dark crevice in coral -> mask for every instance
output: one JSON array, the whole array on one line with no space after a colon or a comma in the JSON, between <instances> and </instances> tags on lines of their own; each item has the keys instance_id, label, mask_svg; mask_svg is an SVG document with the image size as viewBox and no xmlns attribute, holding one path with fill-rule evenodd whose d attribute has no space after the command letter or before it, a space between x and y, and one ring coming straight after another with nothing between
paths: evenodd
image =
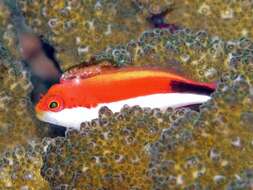
<instances>
[{"instance_id":1,"label":"dark crevice in coral","mask_svg":"<svg viewBox=\"0 0 253 190\"><path fill-rule=\"evenodd\" d=\"M30 92L30 97L34 107L44 93L45 94L51 86L59 82L62 71L58 62L55 57L55 50L53 46L46 42L40 36L39 40L40 46L38 46L39 48L27 49L22 51L27 51L29 56L25 56L23 62L27 71L30 73L30 79L33 86L33 89L31 93ZM66 128L61 126L50 124L49 134L47 134L51 137L64 136L65 134ZM56 71L51 73L53 74L48 76L39 75L38 69L41 70L47 70L49 67L45 65L52 65L49 68L57 70ZM36 69L33 67L36 65L40 65L40 67Z\"/></svg>"},{"instance_id":2,"label":"dark crevice in coral","mask_svg":"<svg viewBox=\"0 0 253 190\"><path fill-rule=\"evenodd\" d=\"M155 28L164 29L169 29L172 33L178 30L180 28L177 25L169 23L166 23L164 19L166 15L170 13L172 10L173 12L173 8L169 9L167 9L161 12L162 13L154 14L148 18L147 19L150 24Z\"/></svg>"},{"instance_id":3,"label":"dark crevice in coral","mask_svg":"<svg viewBox=\"0 0 253 190\"><path fill-rule=\"evenodd\" d=\"M192 110L195 111L199 112L200 110L200 108L201 104L194 104L190 105L184 106L177 108L177 110L187 108Z\"/></svg>"},{"instance_id":4,"label":"dark crevice in coral","mask_svg":"<svg viewBox=\"0 0 253 190\"><path fill-rule=\"evenodd\" d=\"M43 38L43 36L40 36L42 47L43 50L46 55L49 59L51 59L54 64L54 65L61 74L62 72L62 70L61 70L59 62L56 60L55 55L56 51L54 47L44 40L42 40Z\"/></svg>"},{"instance_id":5,"label":"dark crevice in coral","mask_svg":"<svg viewBox=\"0 0 253 190\"><path fill-rule=\"evenodd\" d=\"M46 93L47 90L53 85L59 82L60 78L60 75L54 76L51 78L47 80L44 80L34 74L32 74L31 79L32 85L33 83L34 88L31 94L31 99L34 105L35 104L38 102L38 101L41 95ZM40 40L42 45L42 49L46 56L51 60L54 65L54 66L58 71L61 75L62 73L62 71L58 62L55 57L55 48L48 43L41 39L43 38L41 36ZM65 136L65 134L66 128L61 126L50 124L50 131L49 133L50 137Z\"/></svg>"}]
</instances>

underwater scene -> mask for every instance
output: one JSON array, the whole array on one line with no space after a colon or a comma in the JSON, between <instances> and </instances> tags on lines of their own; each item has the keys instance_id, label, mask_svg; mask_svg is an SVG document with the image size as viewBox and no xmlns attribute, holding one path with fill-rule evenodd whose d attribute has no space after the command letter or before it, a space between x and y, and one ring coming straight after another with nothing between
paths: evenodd
<instances>
[{"instance_id":1,"label":"underwater scene","mask_svg":"<svg viewBox=\"0 0 253 190\"><path fill-rule=\"evenodd\" d=\"M0 0L0 190L175 190L253 190L253 0Z\"/></svg>"}]
</instances>

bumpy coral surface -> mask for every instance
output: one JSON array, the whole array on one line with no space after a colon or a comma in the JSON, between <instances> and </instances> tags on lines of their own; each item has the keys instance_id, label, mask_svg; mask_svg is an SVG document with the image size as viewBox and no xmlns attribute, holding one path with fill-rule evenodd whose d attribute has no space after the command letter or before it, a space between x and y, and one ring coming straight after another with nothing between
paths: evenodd
<instances>
[{"instance_id":1,"label":"bumpy coral surface","mask_svg":"<svg viewBox=\"0 0 253 190\"><path fill-rule=\"evenodd\" d=\"M223 81L219 85L217 90L213 95L212 100L201 106L200 113L196 112L189 112L183 117L176 122L169 128L163 131L158 141L152 144L151 152L152 160L150 164L152 166L149 172L154 180L154 189L166 189L170 188L175 189L199 187L200 188L222 189L229 185L229 189L237 189L240 180L236 180L236 176L240 176L240 172L248 168L252 169L253 165L252 159L253 151L252 141L253 137L252 128L253 112L252 105L252 75L247 75L248 71L253 69L253 62L246 64L237 62L238 69L231 71L223 77ZM252 188L252 183L246 182L242 187ZM234 180L234 183L230 184Z\"/></svg>"},{"instance_id":2,"label":"bumpy coral surface","mask_svg":"<svg viewBox=\"0 0 253 190\"><path fill-rule=\"evenodd\" d=\"M19 65L16 43L16 30L10 22L11 12L0 2L0 133L0 152L7 152L0 158L0 189L140 189L226 189L230 190L245 189L252 189L253 185L252 175L253 163L253 107L253 45L250 39L252 35L252 1L221 1L215 0L191 1L187 0L167 1L140 0L122 1L109 0L103 1L63 1L37 1L19 0L19 4L29 25L36 33L44 36L58 51L57 56L62 63L62 68L66 69L94 56L96 64L99 60L112 60L116 66L139 65L165 67L199 81L213 81L220 80L218 87L211 100L202 106L198 112L186 109L168 110L164 113L158 110L143 109L138 107L130 108L125 107L120 113L112 114L107 108L101 109L99 118L89 123L83 123L80 131L70 130L65 138L57 138L51 141L46 139L39 145L26 145L17 147L45 134L38 131L39 125L35 120L28 95L32 89L29 78ZM166 29L147 29L150 25L148 18L167 9L171 10L166 15L165 21L177 24L181 30L173 31ZM14 150L5 150L15 146Z\"/></svg>"},{"instance_id":3,"label":"bumpy coral surface","mask_svg":"<svg viewBox=\"0 0 253 190\"><path fill-rule=\"evenodd\" d=\"M143 10L143 14L148 13L147 16L156 15L154 14L159 14L165 11L165 10L172 9L172 8L174 5L174 4L173 0L158 0L160 1L154 0L133 0L131 1L141 9Z\"/></svg>"},{"instance_id":4,"label":"bumpy coral surface","mask_svg":"<svg viewBox=\"0 0 253 190\"><path fill-rule=\"evenodd\" d=\"M18 49L17 46L17 33L16 29L12 23L11 20L12 19L11 14L9 7L4 4L3 1L0 1L0 40L3 45L11 52L12 56L16 58L20 58L20 54ZM2 48L2 45L1 46Z\"/></svg>"},{"instance_id":5,"label":"bumpy coral surface","mask_svg":"<svg viewBox=\"0 0 253 190\"><path fill-rule=\"evenodd\" d=\"M15 19L17 24L17 18L11 18L12 14L19 14L14 11L17 7L15 5L11 6L6 6L1 0L0 5L0 75L0 153L8 149L8 148L23 144L33 139L40 139L49 133L48 126L39 122L35 117L32 104L30 100L30 94L33 88L30 79L29 75L24 69L21 62L20 53L17 42L18 34L16 33L21 32L21 28L15 28L13 22ZM12 1L5 1L10 3Z\"/></svg>"},{"instance_id":6,"label":"bumpy coral surface","mask_svg":"<svg viewBox=\"0 0 253 190\"><path fill-rule=\"evenodd\" d=\"M174 10L166 15L166 21L170 23L175 23L182 26L189 28L193 30L205 30L211 34L219 36L223 39L228 40L238 38L242 36L251 38L253 37L253 33L252 29L253 25L252 20L253 15L252 8L252 1L248 0L242 1L238 1L204 0L199 1L185 0L174 0Z\"/></svg>"},{"instance_id":7,"label":"bumpy coral surface","mask_svg":"<svg viewBox=\"0 0 253 190\"><path fill-rule=\"evenodd\" d=\"M158 110L146 112L139 108L128 108L119 113L112 116L109 110L102 110L99 120L93 121L94 126L90 124L83 124L80 132L70 131L67 137L55 140L54 144L51 144L44 158L45 163L42 170L42 174L50 183L51 187L57 188L64 187L82 189L94 189L98 188L123 189L160 189L205 188L218 189L222 188L235 189L239 187L251 188L251 183L248 179L250 175L245 179L238 180L241 172L252 168L252 158L253 150L252 141L253 137L252 128L253 113L252 104L252 89L253 81L252 74L253 64L251 54L247 49L232 56L229 62L227 73L224 73L216 91L209 102L201 106L200 112L179 109L176 113L168 111L163 114Z\"/></svg>"},{"instance_id":8,"label":"bumpy coral surface","mask_svg":"<svg viewBox=\"0 0 253 190\"><path fill-rule=\"evenodd\" d=\"M183 113L183 109L179 112L173 112L169 110L163 115L159 110L143 109L137 107L132 108L125 108L119 113L112 115L111 111L104 107L100 112L100 118L90 123L83 123L80 132L70 130L66 138L57 138L48 148L48 150L44 157L44 164L42 169L42 173L46 180L50 182L51 187L59 189L64 187L82 189L149 189L152 183L151 178L147 175L147 171L149 164L149 145L158 138L163 128L167 128L173 121Z\"/></svg>"},{"instance_id":9,"label":"bumpy coral surface","mask_svg":"<svg viewBox=\"0 0 253 190\"><path fill-rule=\"evenodd\" d=\"M29 93L31 92L32 86L28 76L26 72L22 71L20 64L22 63L11 59L8 50L2 46L1 52L0 65L0 153L6 148L26 143L27 142L32 139L36 139L46 134L46 127L42 128L35 118L32 107L29 97Z\"/></svg>"},{"instance_id":10,"label":"bumpy coral surface","mask_svg":"<svg viewBox=\"0 0 253 190\"><path fill-rule=\"evenodd\" d=\"M136 4L131 1L120 0L120 1L111 0L101 1L94 0L88 1L67 1L63 0L55 1L32 1L22 0L18 1L26 18L28 24L32 27L35 32L42 35L50 41L58 51L57 57L62 63L62 67L65 69L71 66L76 65L83 61L88 60L93 54L106 48L107 46L120 43L125 43L131 39L136 37L150 25L141 14L142 10Z\"/></svg>"},{"instance_id":11,"label":"bumpy coral surface","mask_svg":"<svg viewBox=\"0 0 253 190\"><path fill-rule=\"evenodd\" d=\"M218 80L223 72L227 70L231 56L236 52L250 50L252 46L252 42L248 38L243 38L231 41L225 41L218 37L210 36L207 32L203 31L193 32L187 29L181 29L174 33L167 29L154 29L145 31L137 40L133 40L124 45L112 47L96 55L96 59L110 59L114 61L116 65L125 65L129 64L160 67L164 67L179 73L180 72L189 77L201 81L213 81Z\"/></svg>"},{"instance_id":12,"label":"bumpy coral surface","mask_svg":"<svg viewBox=\"0 0 253 190\"><path fill-rule=\"evenodd\" d=\"M49 189L48 183L44 180L40 174L40 170L42 165L42 159L41 155L43 151L42 145L34 143L24 146L19 146L12 150L7 151L1 155L0 160L0 190L9 189L18 190L16 189L25 190L45 190Z\"/></svg>"},{"instance_id":13,"label":"bumpy coral surface","mask_svg":"<svg viewBox=\"0 0 253 190\"><path fill-rule=\"evenodd\" d=\"M242 172L241 173L241 174L237 176L237 179L236 179L230 183L230 184L227 189L228 190L239 190L243 189L247 190L251 190L253 186L253 171L252 169L248 169Z\"/></svg>"}]
</instances>

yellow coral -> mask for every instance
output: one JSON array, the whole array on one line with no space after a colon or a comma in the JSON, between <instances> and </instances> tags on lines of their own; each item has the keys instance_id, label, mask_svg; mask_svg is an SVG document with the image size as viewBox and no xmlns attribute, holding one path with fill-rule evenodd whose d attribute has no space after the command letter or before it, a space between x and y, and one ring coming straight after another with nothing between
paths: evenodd
<instances>
[{"instance_id":1,"label":"yellow coral","mask_svg":"<svg viewBox=\"0 0 253 190\"><path fill-rule=\"evenodd\" d=\"M46 133L48 129L46 125L43 125L35 119L35 116L32 108L33 106L30 100L29 94L30 94L33 88L29 77L27 73L22 66L22 62L17 59L21 57L17 47L17 39L16 30L10 22L11 18L10 10L0 1L0 8L1 12L0 17L1 22L0 23L0 153L9 148L14 147L18 145L24 144L33 139L40 139L49 133Z\"/></svg>"},{"instance_id":2,"label":"yellow coral","mask_svg":"<svg viewBox=\"0 0 253 190\"><path fill-rule=\"evenodd\" d=\"M42 159L41 155L42 151L42 146L38 144L32 144L24 146L26 147L19 146L12 150L7 151L1 156L0 161L0 189L19 189L40 190L44 190L49 189L48 183L44 180L40 174L40 170L42 165Z\"/></svg>"},{"instance_id":3,"label":"yellow coral","mask_svg":"<svg viewBox=\"0 0 253 190\"><path fill-rule=\"evenodd\" d=\"M112 115L111 111L106 108L101 108L99 120L95 120L90 123L83 123L80 132L74 131L69 131L66 138L58 138L49 146L48 151L45 155L45 163L42 169L42 174L50 183L53 188L59 188L66 185L70 188L83 189L97 189L101 188L118 189L149 189L152 183L151 178L147 175L147 171L149 160L149 145L158 138L163 128L168 127L175 118L180 117L180 113L169 110L163 115L159 110L143 109L138 107L130 108L125 107L121 112Z\"/></svg>"},{"instance_id":4,"label":"yellow coral","mask_svg":"<svg viewBox=\"0 0 253 190\"><path fill-rule=\"evenodd\" d=\"M3 43L5 48L7 48L9 52L13 55L12 56L18 59L21 57L20 54L19 50L16 45L18 41L17 33L17 29L16 29L11 21L12 21L12 13L9 8L9 7L4 4L2 0L0 3L0 35L1 43Z\"/></svg>"},{"instance_id":5,"label":"yellow coral","mask_svg":"<svg viewBox=\"0 0 253 190\"><path fill-rule=\"evenodd\" d=\"M232 54L243 49L248 49L251 43L248 39L244 38L238 40L226 42L219 38L210 36L204 31L193 32L187 29L178 30L176 33L172 33L168 30L160 29L146 30L137 40L133 40L122 46L117 46L109 48L106 50L97 54L96 59L113 59L117 65L132 64L134 65L162 67L168 68L182 74L200 81L213 81L218 80L222 73L227 70L229 61ZM248 43L248 45L244 45Z\"/></svg>"},{"instance_id":6,"label":"yellow coral","mask_svg":"<svg viewBox=\"0 0 253 190\"><path fill-rule=\"evenodd\" d=\"M175 0L174 5L175 9L166 16L166 22L171 23L175 23L183 27L189 28L195 31L198 30L203 30L207 31L210 35L216 35L226 40L231 40L242 36L252 38L253 34L252 26L253 28L252 19L253 15L252 8L252 2L247 0L245 1L232 1L210 0L193 1L191 0Z\"/></svg>"},{"instance_id":7,"label":"yellow coral","mask_svg":"<svg viewBox=\"0 0 253 190\"><path fill-rule=\"evenodd\" d=\"M119 113L113 115L110 111L104 108L101 112L98 120L82 124L80 133L71 129L65 138L57 138L52 141L44 141L50 144L43 158L42 176L48 181L51 188L82 189L106 188L111 189L159 189L206 188L219 189L224 188L235 189L239 187L243 189L250 188L252 176L252 161L252 132L253 112L252 108L253 62L252 42L248 39L238 37L243 36L252 37L252 9L249 1L195 1L184 0L174 1L174 10L167 15L166 21L192 30L182 29L174 33L167 30L148 30L137 36L149 26L146 20L150 13L158 13L171 6L171 1L136 0L132 1L99 1L91 0L86 2L78 1L31 1L21 0L20 5L29 25L39 34L43 34L58 50L58 55L64 69L88 59L96 53L96 59L113 59L118 66L126 64L159 66L168 67L200 81L213 81L222 78L217 90L210 101L202 106L199 112L185 110L169 111L162 113L158 110L142 109L138 107L124 109ZM28 96L31 89L29 78L16 67L11 56L15 55L15 36L13 26L9 24L9 11L0 7L3 12L0 16L2 28L8 27L1 39L12 55L1 46L0 82L0 150L22 144L39 137L37 129L38 124L34 121ZM0 188L49 189L48 184L40 175L41 159L41 148L28 147L22 153L8 152L0 162ZM241 171L246 171L243 177L238 177ZM114 46L119 43L126 45Z\"/></svg>"},{"instance_id":8,"label":"yellow coral","mask_svg":"<svg viewBox=\"0 0 253 190\"><path fill-rule=\"evenodd\" d=\"M36 139L46 134L46 126L43 128L37 128L41 125L36 120L34 116L31 103L28 97L30 92L31 92L32 86L26 73L13 69L11 63L6 59L1 59L0 62L0 125L0 152L7 148L26 143L27 142L32 139Z\"/></svg>"},{"instance_id":9,"label":"yellow coral","mask_svg":"<svg viewBox=\"0 0 253 190\"><path fill-rule=\"evenodd\" d=\"M119 187L123 189L134 188L147 189L151 188L156 189L177 189L198 187L225 188L235 180L234 176L238 176L241 171L252 168L251 156L253 152L252 141L252 128L251 124L253 116L252 103L252 90L253 80L251 71L253 67L252 52L249 48L252 43L244 38L239 41L229 42L217 41L208 43L214 44L213 56L221 56L228 63L223 67L227 74L222 73L222 79L216 91L209 102L201 106L200 112L178 110L176 118L170 111L164 114L156 110L151 112L155 117L139 108L127 109L113 116L100 116L99 120L93 121L94 126L90 124L83 124L81 132L70 131L67 138L58 139L49 149L45 156L45 163L42 170L45 177L53 187L61 187L63 182L69 187L78 189L91 187L95 189L104 187L114 189ZM197 47L187 45L187 42L191 42L190 36L182 32L179 39L185 38L184 45L192 52L196 51ZM175 44L171 43L169 47L172 51L176 51L180 54L180 44L172 40ZM145 44L152 44L157 36L152 36L151 41ZM141 162L132 162L134 157ZM152 136L152 130L156 131L155 136ZM207 52L213 48L204 48ZM125 47L118 47L121 52ZM127 137L124 135L127 128ZM161 134L159 140L155 139ZM65 171L59 175L59 171ZM112 49L106 53L110 54Z\"/></svg>"},{"instance_id":10,"label":"yellow coral","mask_svg":"<svg viewBox=\"0 0 253 190\"><path fill-rule=\"evenodd\" d=\"M42 35L50 41L58 51L57 57L62 63L62 68L65 69L84 61L89 60L93 54L106 48L107 46L120 43L125 43L140 34L144 29L148 27L148 23L144 17L140 14L141 10L130 1L123 1L125 0L115 1L110 0L102 1L93 0L89 1L66 1L62 0L58 1L54 1L32 2L23 0L19 2L28 23L37 33Z\"/></svg>"},{"instance_id":11,"label":"yellow coral","mask_svg":"<svg viewBox=\"0 0 253 190\"><path fill-rule=\"evenodd\" d=\"M153 176L155 189L182 188L190 187L192 185L199 186L205 189L208 187L212 189L222 189L228 185L231 181L236 180L235 176L239 176L240 172L253 166L251 156L253 153L252 138L253 140L252 127L253 112L252 105L252 95L250 91L252 87L252 76L244 73L252 67L253 62L248 65L243 65L239 61L237 64L243 66L235 72L230 71L229 74L223 77L224 82L220 83L218 89L213 95L211 100L205 104L201 106L200 113L194 112L190 112L173 124L173 127L163 131L159 140L152 145L151 151L157 154L151 154L152 158L150 171L150 175Z\"/></svg>"}]
</instances>

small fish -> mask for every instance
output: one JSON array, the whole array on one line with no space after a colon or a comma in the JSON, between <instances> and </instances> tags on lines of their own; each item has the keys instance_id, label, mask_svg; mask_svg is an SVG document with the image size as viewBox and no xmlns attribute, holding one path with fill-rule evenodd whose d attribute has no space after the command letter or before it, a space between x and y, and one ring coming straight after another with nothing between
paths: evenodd
<instances>
[{"instance_id":1,"label":"small fish","mask_svg":"<svg viewBox=\"0 0 253 190\"><path fill-rule=\"evenodd\" d=\"M104 65L97 65L99 66L78 67L70 70L63 74L59 84L54 84L41 99L35 107L37 116L40 120L58 125L79 129L81 123L85 121L89 121L98 117L98 112L101 107L106 106L114 112L119 112L123 105L136 106L165 109L169 107L177 108L189 105L200 104L210 99L210 94L215 90L215 83L202 83L193 81L172 73L165 70L150 68L131 67L117 68Z\"/></svg>"}]
</instances>

